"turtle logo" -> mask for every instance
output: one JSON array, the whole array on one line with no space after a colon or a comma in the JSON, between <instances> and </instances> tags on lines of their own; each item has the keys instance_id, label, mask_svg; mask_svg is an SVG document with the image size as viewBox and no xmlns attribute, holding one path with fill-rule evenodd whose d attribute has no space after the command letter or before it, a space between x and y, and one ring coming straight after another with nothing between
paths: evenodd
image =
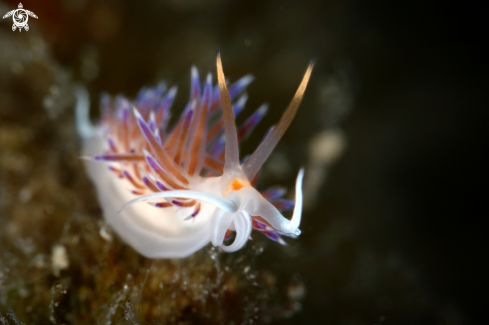
<instances>
[{"instance_id":1,"label":"turtle logo","mask_svg":"<svg viewBox=\"0 0 489 325\"><path fill-rule=\"evenodd\" d=\"M13 16L13 21L12 30L14 31L18 28L20 33L23 27L27 32L29 29L29 27L27 23L28 21L28 16L30 16L37 19L39 17L32 12L28 10L23 9L23 6L20 2L17 9L9 12L3 16L3 19Z\"/></svg>"}]
</instances>

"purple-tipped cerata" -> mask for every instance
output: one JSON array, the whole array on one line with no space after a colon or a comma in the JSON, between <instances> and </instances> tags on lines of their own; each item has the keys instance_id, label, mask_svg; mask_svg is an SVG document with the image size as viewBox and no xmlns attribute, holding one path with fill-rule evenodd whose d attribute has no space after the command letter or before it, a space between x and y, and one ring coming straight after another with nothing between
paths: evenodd
<instances>
[{"instance_id":1,"label":"purple-tipped cerata","mask_svg":"<svg viewBox=\"0 0 489 325\"><path fill-rule=\"evenodd\" d=\"M196 67L191 68L190 100L175 123L169 127L170 109L176 97L176 86L168 89L163 82L153 88L143 88L133 101L118 95L112 101L107 94L101 98L102 118L98 126L91 126L88 117L88 98L83 88L77 90L77 128L83 140L84 155L87 159L88 174L96 186L104 216L121 237L143 255L154 258L176 258L190 255L210 242L228 252L236 251L245 245L253 228L281 245L286 243L280 236L298 236L301 217L303 169L299 172L295 189L296 197L295 202L283 198L285 189L272 189L259 192L254 188L259 170L289 125L301 101L313 67L311 62L291 103L280 120L265 137L254 153L241 163L237 145L250 134L267 113L268 105L263 105L250 115L238 129L234 117L243 110L248 96L242 92L254 78L246 76L227 87L219 53L217 59L217 84L213 83L211 74L207 75L203 84ZM291 220L284 217L280 211L294 209ZM232 243L227 242L232 232L236 233Z\"/></svg>"}]
</instances>

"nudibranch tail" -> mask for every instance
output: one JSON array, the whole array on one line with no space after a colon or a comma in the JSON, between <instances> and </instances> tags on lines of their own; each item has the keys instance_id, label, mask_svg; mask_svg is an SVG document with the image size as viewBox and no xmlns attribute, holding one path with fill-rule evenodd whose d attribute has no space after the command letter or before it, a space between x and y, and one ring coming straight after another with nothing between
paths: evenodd
<instances>
[{"instance_id":1,"label":"nudibranch tail","mask_svg":"<svg viewBox=\"0 0 489 325\"><path fill-rule=\"evenodd\" d=\"M268 110L268 105L262 105L237 128L235 118L243 109L247 100L247 94L241 94L253 78L247 75L228 87L226 83L220 53L216 60L218 85L213 85L212 75L208 73L202 85L196 66L191 68L190 100L173 126L169 127L170 108L176 96L176 86L169 89L162 82L153 88L143 88L132 102L119 94L113 100L106 94L101 99L102 119L97 128L91 125L88 112L88 94L82 87L75 91L77 99L77 130L83 141L83 157L86 161L88 174L96 186L104 216L121 237L143 255L154 258L176 258L190 255L210 242L228 252L236 251L245 245L253 228L274 241L285 244L281 236L295 237L300 234L299 226L301 221L303 168L298 173L295 189L295 202L283 198L285 192L282 188L259 192L254 188L260 168L291 122L303 95L312 70L311 63L291 103L278 123L265 137L254 153L241 164L239 157L239 145L261 121ZM284 217L280 212L294 208L291 220ZM235 235L232 243L226 242L234 231ZM218 115L222 107L222 117Z\"/></svg>"},{"instance_id":2,"label":"nudibranch tail","mask_svg":"<svg viewBox=\"0 0 489 325\"><path fill-rule=\"evenodd\" d=\"M75 86L74 90L74 94L76 98L76 105L75 110L76 118L75 120L76 124L76 128L78 135L81 139L88 139L96 135L97 131L97 128L93 126L90 121L89 112L89 96L87 91L84 87L80 86Z\"/></svg>"}]
</instances>

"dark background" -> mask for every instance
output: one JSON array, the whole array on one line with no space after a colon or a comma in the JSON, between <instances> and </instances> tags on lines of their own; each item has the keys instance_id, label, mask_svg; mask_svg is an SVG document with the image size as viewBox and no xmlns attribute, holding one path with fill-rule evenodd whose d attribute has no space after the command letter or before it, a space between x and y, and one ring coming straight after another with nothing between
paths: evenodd
<instances>
[{"instance_id":1,"label":"dark background","mask_svg":"<svg viewBox=\"0 0 489 325\"><path fill-rule=\"evenodd\" d=\"M348 144L343 155L332 168L327 181L318 191L319 205L304 215L299 255L288 265L280 250L265 262L278 268L289 267L303 279L306 289L301 313L285 322L311 324L480 324L485 320L487 273L486 228L483 221L488 215L485 190L486 122L488 106L487 54L488 30L487 10L474 1L456 3L411 1L405 2L349 0L313 1L201 1L193 0L152 2L68 0L62 1L24 1L24 8L36 13L40 19L28 21L47 42L54 59L70 72L73 79L84 84L95 99L103 91L133 95L142 85L152 85L162 79L181 86L175 107L182 107L186 100L190 64L195 64L203 72L214 71L215 49L221 48L226 74L232 81L249 72L257 78L249 88L249 107L256 107L267 100L272 110L243 151L251 151L267 128L278 118L290 99L310 59L316 58L317 62L305 98L281 148L290 158L294 173L284 178L293 183L295 171L308 159L303 144L329 124L319 117L322 111L321 88L328 76L346 72L349 86L348 93L355 101L349 114L334 126L343 128ZM9 30L11 21L3 21L0 27ZM5 1L14 9L17 1Z\"/></svg>"}]
</instances>

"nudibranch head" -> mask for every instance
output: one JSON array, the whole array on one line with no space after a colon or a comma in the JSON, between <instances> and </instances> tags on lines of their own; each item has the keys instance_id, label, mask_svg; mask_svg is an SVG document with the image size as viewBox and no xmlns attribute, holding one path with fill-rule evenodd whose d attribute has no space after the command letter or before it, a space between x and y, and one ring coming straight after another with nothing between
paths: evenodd
<instances>
[{"instance_id":1,"label":"nudibranch head","mask_svg":"<svg viewBox=\"0 0 489 325\"><path fill-rule=\"evenodd\" d=\"M284 189L272 189L259 192L254 188L259 170L288 127L299 105L312 71L313 63L310 64L292 101L278 123L264 139L252 155L243 162L239 160L238 144L249 134L265 115L268 108L265 104L257 110L237 129L234 118L243 109L247 99L246 93L238 97L253 79L247 75L227 88L219 53L217 59L218 86L212 84L212 75L208 74L202 88L197 68L191 67L191 98L175 125L168 127L171 106L175 98L176 87L167 90L164 84L148 89L142 89L133 102L119 95L112 101L107 95L101 98L102 118L98 126L91 126L88 117L88 99L82 88L77 90L77 129L83 140L83 149L87 162L87 172L96 186L104 216L121 237L143 255L153 258L178 258L190 255L210 242L228 252L237 251L245 245L253 228L279 243L286 244L280 236L298 236L301 217L303 169L298 172L295 203L282 198L285 193ZM293 209L293 216L289 221L280 211ZM231 245L224 244L233 232L237 233Z\"/></svg>"}]
</instances>

